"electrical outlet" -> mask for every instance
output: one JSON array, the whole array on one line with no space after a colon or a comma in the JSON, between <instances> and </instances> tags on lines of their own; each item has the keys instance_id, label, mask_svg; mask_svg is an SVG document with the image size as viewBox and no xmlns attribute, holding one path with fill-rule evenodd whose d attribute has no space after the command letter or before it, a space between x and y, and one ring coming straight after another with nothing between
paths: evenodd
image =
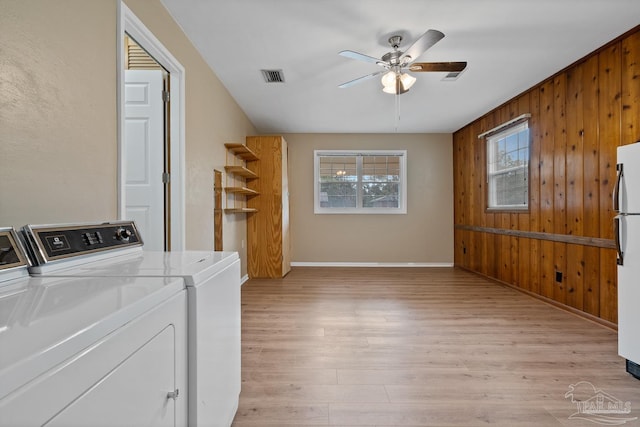
<instances>
[{"instance_id":1,"label":"electrical outlet","mask_svg":"<svg viewBox=\"0 0 640 427\"><path fill-rule=\"evenodd\" d=\"M244 248L245 246L245 241L243 238L241 241L241 248L245 249Z\"/></svg>"},{"instance_id":2,"label":"electrical outlet","mask_svg":"<svg viewBox=\"0 0 640 427\"><path fill-rule=\"evenodd\" d=\"M559 271L556 271L555 276L555 281L559 283L562 283L563 277L563 273Z\"/></svg>"}]
</instances>

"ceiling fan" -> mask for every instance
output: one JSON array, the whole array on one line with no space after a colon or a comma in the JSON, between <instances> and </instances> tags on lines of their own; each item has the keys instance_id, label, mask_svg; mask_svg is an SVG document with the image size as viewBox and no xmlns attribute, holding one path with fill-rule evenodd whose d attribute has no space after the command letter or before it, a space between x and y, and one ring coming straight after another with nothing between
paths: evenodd
<instances>
[{"instance_id":1,"label":"ceiling fan","mask_svg":"<svg viewBox=\"0 0 640 427\"><path fill-rule=\"evenodd\" d=\"M442 32L430 29L421 36L409 47L404 51L399 50L403 37L399 35L394 35L387 39L393 50L387 53L380 58L376 58L349 50L340 51L339 55L349 58L376 64L384 69L341 84L339 88L345 88L383 74L381 81L384 92L397 95L407 92L417 79L406 72L451 72L460 73L466 68L467 62L413 62L423 53L444 37Z\"/></svg>"}]
</instances>

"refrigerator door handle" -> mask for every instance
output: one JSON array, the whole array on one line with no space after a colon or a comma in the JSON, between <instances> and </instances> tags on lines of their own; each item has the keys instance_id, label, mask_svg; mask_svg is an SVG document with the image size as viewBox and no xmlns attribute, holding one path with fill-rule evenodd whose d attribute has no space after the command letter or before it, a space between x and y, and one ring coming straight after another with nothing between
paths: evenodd
<instances>
[{"instance_id":1,"label":"refrigerator door handle","mask_svg":"<svg viewBox=\"0 0 640 427\"><path fill-rule=\"evenodd\" d=\"M614 218L614 228L615 244L617 255L617 265L624 265L624 255L621 247L620 236L620 223L621 219L619 215Z\"/></svg>"},{"instance_id":2,"label":"refrigerator door handle","mask_svg":"<svg viewBox=\"0 0 640 427\"><path fill-rule=\"evenodd\" d=\"M623 163L617 163L616 168L617 173L616 176L616 182L614 187L613 196L613 210L619 213L620 207L619 198L621 181L623 174Z\"/></svg>"}]
</instances>

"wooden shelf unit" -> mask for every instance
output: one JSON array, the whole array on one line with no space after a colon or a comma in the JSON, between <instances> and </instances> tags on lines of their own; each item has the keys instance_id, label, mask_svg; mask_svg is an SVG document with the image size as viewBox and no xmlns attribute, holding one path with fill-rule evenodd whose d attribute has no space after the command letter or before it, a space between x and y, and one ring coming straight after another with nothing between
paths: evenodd
<instances>
[{"instance_id":1,"label":"wooden shelf unit","mask_svg":"<svg viewBox=\"0 0 640 427\"><path fill-rule=\"evenodd\" d=\"M281 278L291 270L291 261L289 219L288 152L286 140L281 136L246 136L246 144L250 150L257 154L260 159L247 162L247 167L259 175L261 179L251 181L248 187L260 193L260 197L252 197L247 200L247 207L257 209L256 213L247 216L247 270L250 278Z\"/></svg>"},{"instance_id":2,"label":"wooden shelf unit","mask_svg":"<svg viewBox=\"0 0 640 427\"><path fill-rule=\"evenodd\" d=\"M232 214L257 212L256 208L247 207L247 198L253 197L261 194L253 189L249 188L246 184L248 180L254 181L258 179L258 175L246 167L248 161L256 161L260 158L244 144L236 143L224 143L227 151L225 170L226 174L224 190L226 194L226 207L223 212Z\"/></svg>"}]
</instances>

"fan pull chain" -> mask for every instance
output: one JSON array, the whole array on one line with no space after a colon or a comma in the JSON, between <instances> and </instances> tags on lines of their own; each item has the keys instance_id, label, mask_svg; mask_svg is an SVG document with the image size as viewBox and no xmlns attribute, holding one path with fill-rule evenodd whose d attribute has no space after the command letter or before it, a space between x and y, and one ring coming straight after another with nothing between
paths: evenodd
<instances>
[{"instance_id":1,"label":"fan pull chain","mask_svg":"<svg viewBox=\"0 0 640 427\"><path fill-rule=\"evenodd\" d=\"M400 119L400 95L396 92L395 99L395 131L397 134L399 125Z\"/></svg>"}]
</instances>

